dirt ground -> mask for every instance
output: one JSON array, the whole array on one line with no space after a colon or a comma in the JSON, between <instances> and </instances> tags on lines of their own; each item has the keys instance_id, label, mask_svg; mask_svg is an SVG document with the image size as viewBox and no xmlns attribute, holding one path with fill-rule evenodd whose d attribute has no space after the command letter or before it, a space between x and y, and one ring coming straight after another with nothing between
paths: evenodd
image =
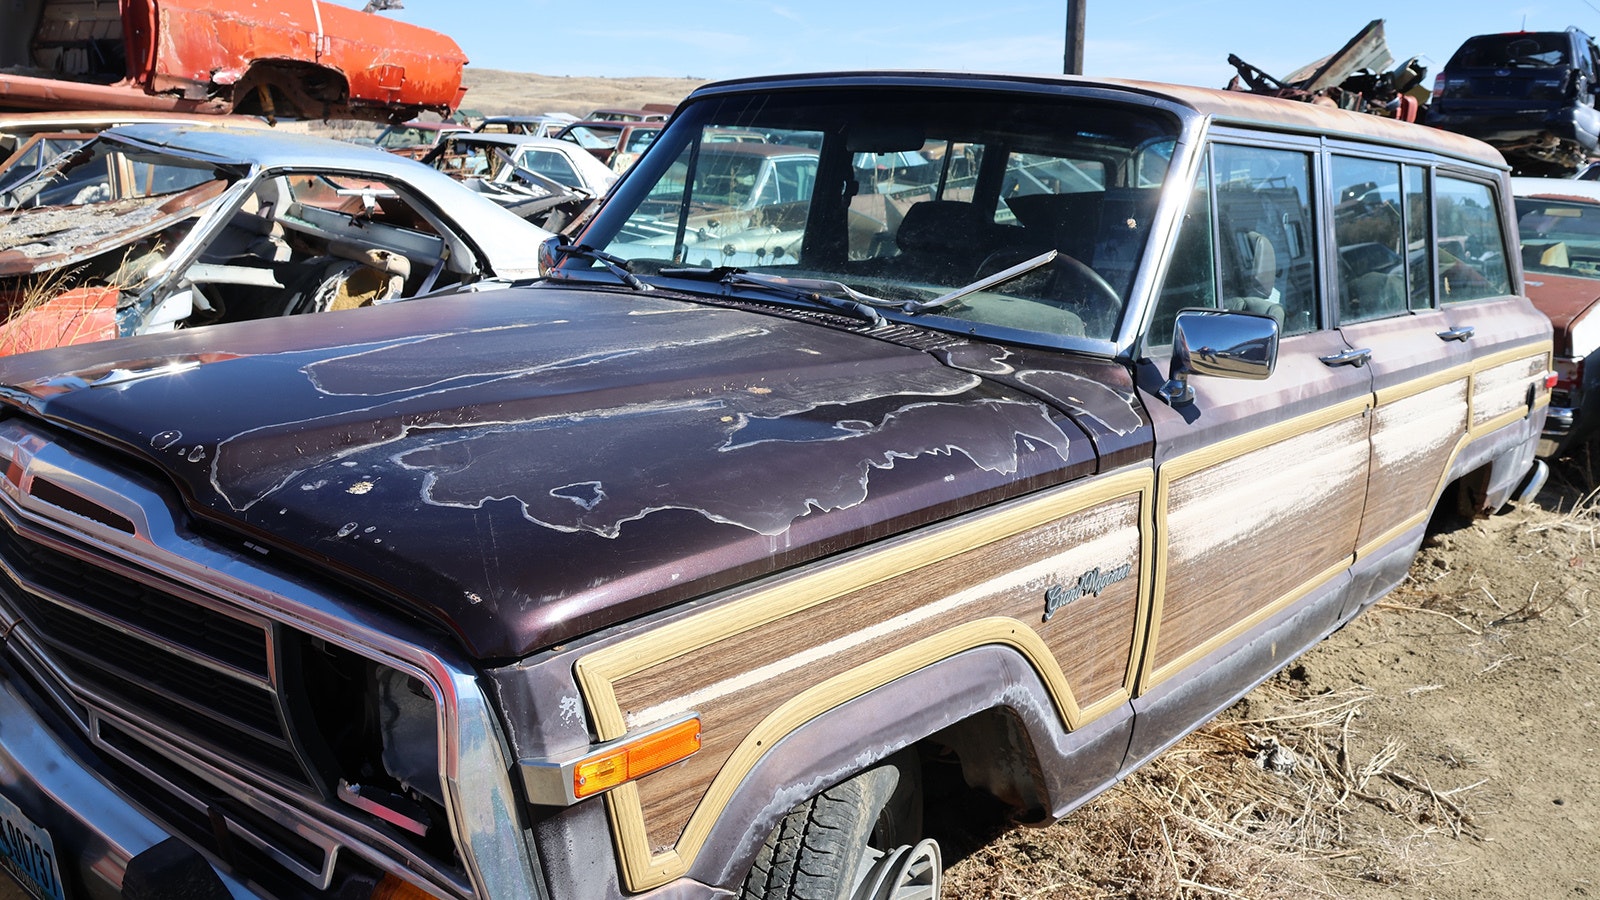
<instances>
[{"instance_id":1,"label":"dirt ground","mask_svg":"<svg viewBox=\"0 0 1600 900\"><path fill-rule=\"evenodd\" d=\"M976 836L985 844L949 865L947 896L1002 898L1293 898L1556 898L1600 895L1600 606L1600 518L1589 468L1568 464L1558 467L1538 501L1477 522L1458 522L1430 538L1402 586L1210 725L1055 827Z\"/></svg>"}]
</instances>

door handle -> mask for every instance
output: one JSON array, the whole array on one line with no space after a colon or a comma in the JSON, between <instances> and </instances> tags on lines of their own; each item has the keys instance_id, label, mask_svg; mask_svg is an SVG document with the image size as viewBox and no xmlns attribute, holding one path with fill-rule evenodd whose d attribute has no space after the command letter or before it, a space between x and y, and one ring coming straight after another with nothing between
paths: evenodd
<instances>
[{"instance_id":1,"label":"door handle","mask_svg":"<svg viewBox=\"0 0 1600 900\"><path fill-rule=\"evenodd\" d=\"M1463 342L1473 337L1475 333L1475 327L1471 326L1462 326L1445 331L1438 332L1436 336L1445 341L1459 341Z\"/></svg>"},{"instance_id":2,"label":"door handle","mask_svg":"<svg viewBox=\"0 0 1600 900\"><path fill-rule=\"evenodd\" d=\"M1331 367L1342 366L1364 367L1371 358L1371 350L1366 348L1349 350L1335 355L1319 357L1320 361Z\"/></svg>"}]
</instances>

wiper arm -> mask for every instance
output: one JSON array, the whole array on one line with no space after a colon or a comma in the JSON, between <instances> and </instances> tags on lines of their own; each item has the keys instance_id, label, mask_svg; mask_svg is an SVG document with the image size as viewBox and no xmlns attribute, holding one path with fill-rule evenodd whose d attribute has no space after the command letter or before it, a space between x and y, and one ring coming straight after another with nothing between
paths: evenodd
<instances>
[{"instance_id":1,"label":"wiper arm","mask_svg":"<svg viewBox=\"0 0 1600 900\"><path fill-rule=\"evenodd\" d=\"M948 306L969 295L986 290L1050 263L1058 256L1058 251L1053 249L933 299L921 302L909 302L903 305L903 311L910 314L915 314Z\"/></svg>"},{"instance_id":2,"label":"wiper arm","mask_svg":"<svg viewBox=\"0 0 1600 900\"><path fill-rule=\"evenodd\" d=\"M649 291L653 288L641 280L631 272L628 261L616 256L585 245L558 245L555 249L558 254L575 256L599 262L627 286L637 291Z\"/></svg>"},{"instance_id":3,"label":"wiper arm","mask_svg":"<svg viewBox=\"0 0 1600 900\"><path fill-rule=\"evenodd\" d=\"M894 307L899 304L859 292L842 283L824 280L786 278L750 274L738 269L729 270L719 279L722 284L735 287L752 287L778 294L783 296L857 317L877 326L885 323L882 315L872 307L880 305Z\"/></svg>"}]
</instances>

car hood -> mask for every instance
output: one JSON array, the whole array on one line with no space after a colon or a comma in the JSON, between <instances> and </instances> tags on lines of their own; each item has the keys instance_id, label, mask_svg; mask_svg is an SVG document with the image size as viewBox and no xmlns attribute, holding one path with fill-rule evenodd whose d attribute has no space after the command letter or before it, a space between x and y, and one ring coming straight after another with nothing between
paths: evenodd
<instances>
[{"instance_id":1,"label":"car hood","mask_svg":"<svg viewBox=\"0 0 1600 900\"><path fill-rule=\"evenodd\" d=\"M509 658L716 588L1093 471L1096 458L1091 439L1055 407L973 371L1007 372L1006 350L977 344L934 353L793 317L693 304L652 294L535 287L314 316L267 320L26 354L0 360L5 400L77 432L94 436L157 466L180 487L194 516L346 576L453 631L477 658ZM1138 428L1140 416L1122 405L1124 428ZM946 363L964 355L967 372Z\"/></svg>"},{"instance_id":2,"label":"car hood","mask_svg":"<svg viewBox=\"0 0 1600 900\"><path fill-rule=\"evenodd\" d=\"M1525 273L1525 290L1532 303L1551 320L1554 331L1554 353L1562 357L1586 356L1600 348L1600 291L1600 279L1567 276L1532 271Z\"/></svg>"}]
</instances>

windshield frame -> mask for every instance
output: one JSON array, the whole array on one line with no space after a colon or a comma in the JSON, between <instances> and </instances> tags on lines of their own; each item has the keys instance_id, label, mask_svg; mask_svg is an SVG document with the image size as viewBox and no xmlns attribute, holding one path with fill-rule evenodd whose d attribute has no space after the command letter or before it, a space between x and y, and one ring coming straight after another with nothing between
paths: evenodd
<instances>
[{"instance_id":1,"label":"windshield frame","mask_svg":"<svg viewBox=\"0 0 1600 900\"><path fill-rule=\"evenodd\" d=\"M613 245L624 224L704 127L729 125L709 118L716 102L756 94L768 96L789 92L821 92L837 100L840 91L860 90L866 99L890 90L935 92L981 103L990 95L995 103L1031 100L1117 106L1163 119L1160 156L1168 159L1142 248L1132 263L1132 275L1119 315L1109 330L1088 336L1030 330L927 311L880 309L886 319L1005 343L1131 358L1157 272L1152 270L1164 255L1187 192L1178 188L1195 173L1194 150L1208 118L1190 106L1140 87L994 76L961 76L945 74L889 73L763 79L709 86L691 96L631 172L615 187L605 207L575 242L602 249ZM654 286L691 294L743 298L745 291L698 277L676 277L640 266L639 277ZM583 261L563 260L550 273L552 280L613 285L616 277ZM839 273L801 267L794 277L838 280ZM864 281L850 286L872 294L882 285Z\"/></svg>"}]
</instances>

